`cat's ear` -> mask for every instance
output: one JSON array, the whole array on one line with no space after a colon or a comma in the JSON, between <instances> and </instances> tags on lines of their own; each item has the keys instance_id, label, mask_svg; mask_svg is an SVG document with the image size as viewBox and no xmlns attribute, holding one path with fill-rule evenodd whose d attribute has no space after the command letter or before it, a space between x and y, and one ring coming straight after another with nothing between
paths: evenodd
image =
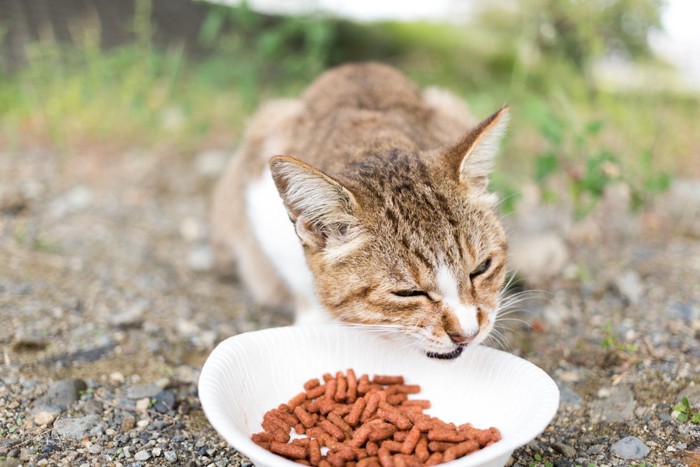
<instances>
[{"instance_id":1,"label":"cat's ear","mask_svg":"<svg viewBox=\"0 0 700 467\"><path fill-rule=\"evenodd\" d=\"M302 243L310 247L320 249L336 248L341 245L351 244L359 232L359 223L354 214L357 207L357 203L352 193L337 181L309 165L295 158L287 156L275 156L270 161L271 174L289 215L290 219L295 225L296 232Z\"/></svg>"},{"instance_id":2,"label":"cat's ear","mask_svg":"<svg viewBox=\"0 0 700 467\"><path fill-rule=\"evenodd\" d=\"M495 158L506 130L509 117L508 107L503 107L482 122L473 129L455 145L450 148L447 154L452 166L457 168L457 173L460 182L479 192L485 192L488 186L488 178L492 170Z\"/></svg>"}]
</instances>

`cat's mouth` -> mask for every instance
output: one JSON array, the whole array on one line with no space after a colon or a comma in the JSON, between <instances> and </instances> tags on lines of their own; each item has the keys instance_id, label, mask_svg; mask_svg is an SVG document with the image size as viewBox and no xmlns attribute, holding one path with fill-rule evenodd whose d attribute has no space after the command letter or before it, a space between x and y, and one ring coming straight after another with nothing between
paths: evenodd
<instances>
[{"instance_id":1,"label":"cat's mouth","mask_svg":"<svg viewBox=\"0 0 700 467\"><path fill-rule=\"evenodd\" d=\"M446 353L431 352L427 352L426 355L430 358L441 359L445 360L454 359L460 356L466 346L464 345L458 345L454 350Z\"/></svg>"}]
</instances>

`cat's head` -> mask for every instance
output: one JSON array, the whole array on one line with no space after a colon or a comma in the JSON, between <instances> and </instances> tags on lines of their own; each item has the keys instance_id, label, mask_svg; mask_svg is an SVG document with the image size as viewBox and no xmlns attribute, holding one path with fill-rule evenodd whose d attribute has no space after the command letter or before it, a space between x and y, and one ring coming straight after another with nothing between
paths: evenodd
<instances>
[{"instance_id":1,"label":"cat's head","mask_svg":"<svg viewBox=\"0 0 700 467\"><path fill-rule=\"evenodd\" d=\"M292 157L278 156L271 160L272 174L304 249L321 303L335 316L345 322L374 325L391 325L416 338L415 342L431 357L455 358L465 346L480 343L492 329L497 313L499 295L504 282L507 244L504 231L494 210L495 197L486 190L492 163L505 129L508 113L505 107L487 119L452 146L428 152L401 151L388 144L386 150L367 155L333 178Z\"/></svg>"}]
</instances>

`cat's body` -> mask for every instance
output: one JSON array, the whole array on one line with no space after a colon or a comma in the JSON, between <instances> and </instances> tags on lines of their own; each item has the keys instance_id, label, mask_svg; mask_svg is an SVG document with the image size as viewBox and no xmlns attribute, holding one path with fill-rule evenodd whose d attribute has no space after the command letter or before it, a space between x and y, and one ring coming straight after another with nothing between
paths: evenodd
<instances>
[{"instance_id":1,"label":"cat's body","mask_svg":"<svg viewBox=\"0 0 700 467\"><path fill-rule=\"evenodd\" d=\"M504 233L492 209L494 198L486 192L488 171L505 121L503 109L468 134L472 123L464 105L446 92L434 89L422 91L396 70L379 64L356 64L333 69L317 79L298 100L276 101L262 108L253 119L240 148L216 189L212 214L213 238L220 254L234 257L240 276L258 301L272 305L295 305L298 322L312 322L331 317L354 323L396 326L417 337L424 349L435 357L457 356L467 342L480 342L492 327L505 271L506 246ZM269 157L284 154L292 157Z\"/></svg>"}]
</instances>

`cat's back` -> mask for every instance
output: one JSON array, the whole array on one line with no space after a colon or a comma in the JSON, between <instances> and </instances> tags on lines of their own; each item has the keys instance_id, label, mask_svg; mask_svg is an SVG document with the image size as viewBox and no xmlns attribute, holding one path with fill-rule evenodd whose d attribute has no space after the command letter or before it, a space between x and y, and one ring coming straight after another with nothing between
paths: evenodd
<instances>
[{"instance_id":1,"label":"cat's back","mask_svg":"<svg viewBox=\"0 0 700 467\"><path fill-rule=\"evenodd\" d=\"M412 113L420 113L425 107L421 97L421 90L403 74L394 68L378 63L369 62L344 65L330 70L318 77L307 89L302 96L307 112L315 118L320 119L326 116L336 113L341 109L354 109L383 112L403 110Z\"/></svg>"}]
</instances>

